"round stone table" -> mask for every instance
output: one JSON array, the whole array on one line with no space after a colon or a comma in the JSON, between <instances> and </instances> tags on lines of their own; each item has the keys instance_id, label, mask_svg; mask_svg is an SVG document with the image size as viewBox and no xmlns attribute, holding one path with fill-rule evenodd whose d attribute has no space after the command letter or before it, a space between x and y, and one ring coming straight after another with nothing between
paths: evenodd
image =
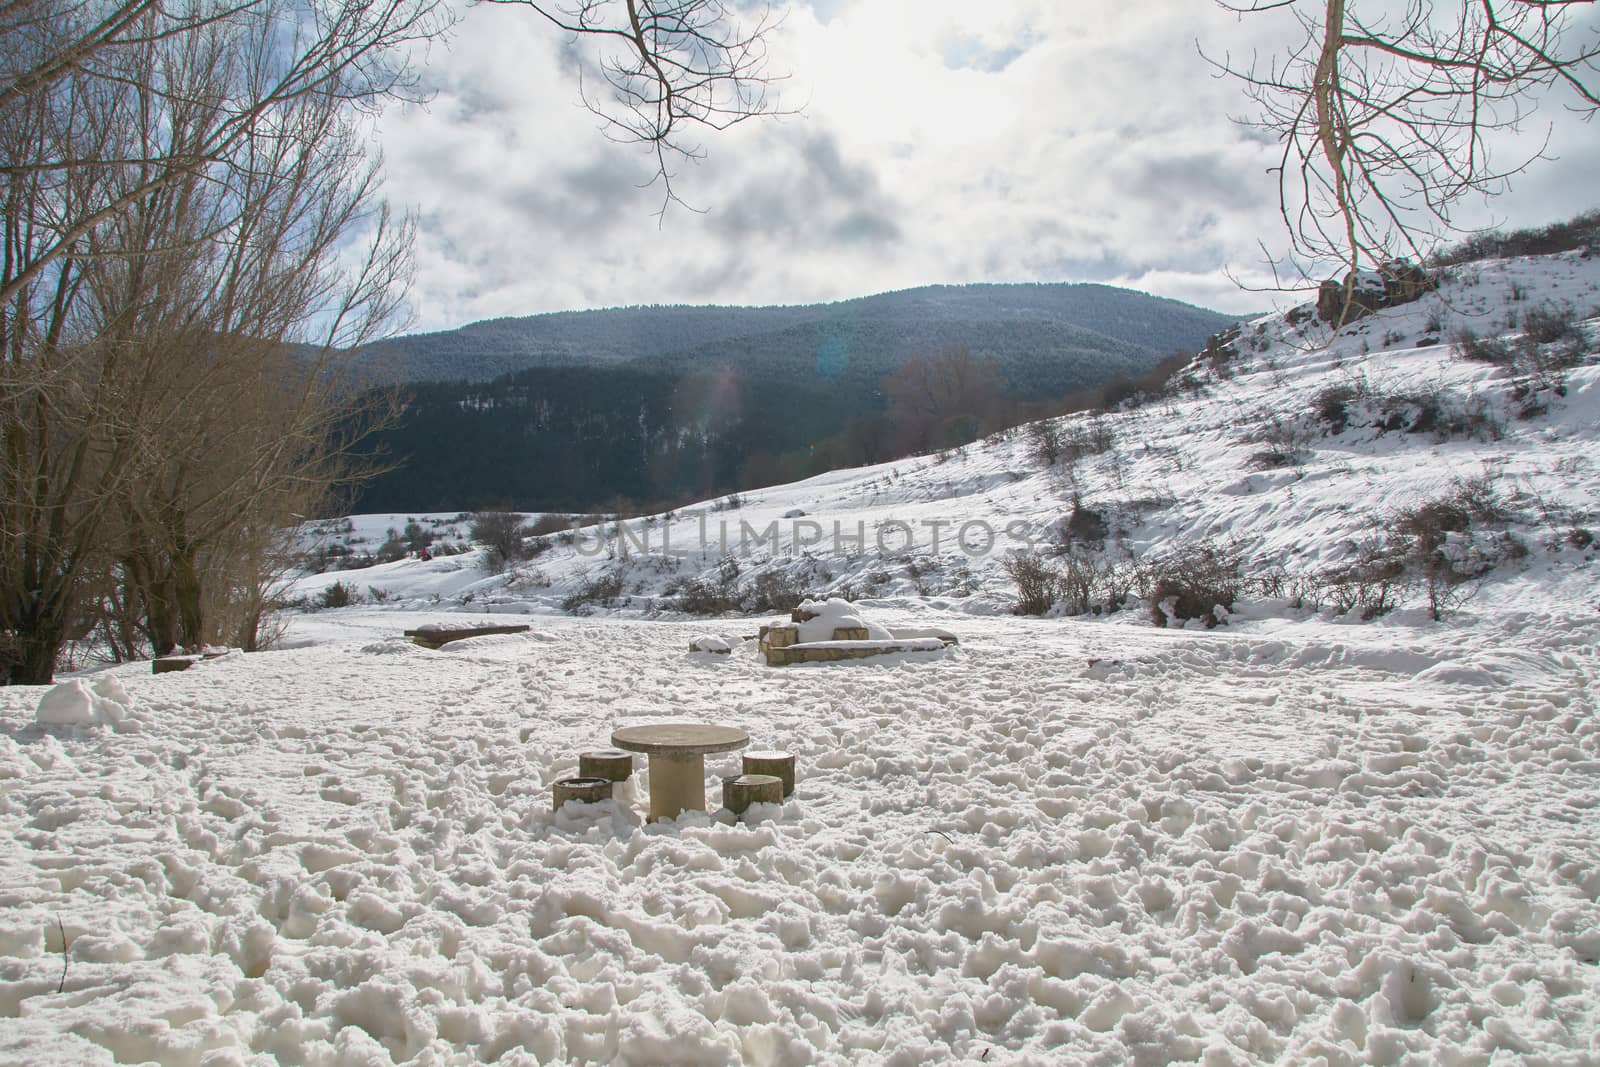
<instances>
[{"instance_id":1,"label":"round stone table","mask_svg":"<svg viewBox=\"0 0 1600 1067\"><path fill-rule=\"evenodd\" d=\"M731 726L700 723L680 722L626 727L614 731L611 740L614 747L645 754L648 758L650 806L649 819L653 820L674 818L685 810L705 810L705 754L734 750L748 746L749 738L745 731Z\"/></svg>"}]
</instances>

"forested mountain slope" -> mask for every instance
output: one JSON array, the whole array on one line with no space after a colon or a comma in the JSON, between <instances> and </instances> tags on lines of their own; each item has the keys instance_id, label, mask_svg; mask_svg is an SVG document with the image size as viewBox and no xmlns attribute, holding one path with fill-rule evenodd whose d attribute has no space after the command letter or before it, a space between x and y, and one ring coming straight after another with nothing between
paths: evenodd
<instances>
[{"instance_id":1,"label":"forested mountain slope","mask_svg":"<svg viewBox=\"0 0 1600 1067\"><path fill-rule=\"evenodd\" d=\"M560 313L482 321L455 330L402 337L367 349L356 364L362 373L382 382L485 381L536 366L609 366L632 363L681 367L729 363L760 377L809 368L831 378L847 371L869 379L889 372L909 354L955 345L1001 361L1014 385L1029 385L1048 392L1075 386L1074 364L1093 364L1115 372L1128 370L1149 354L1194 347L1233 318L1171 300L1099 284L978 285L925 287L820 305L765 307L647 306ZM1039 377L1053 362L1068 369L1051 377ZM1030 373L1011 373L1012 363Z\"/></svg>"}]
</instances>

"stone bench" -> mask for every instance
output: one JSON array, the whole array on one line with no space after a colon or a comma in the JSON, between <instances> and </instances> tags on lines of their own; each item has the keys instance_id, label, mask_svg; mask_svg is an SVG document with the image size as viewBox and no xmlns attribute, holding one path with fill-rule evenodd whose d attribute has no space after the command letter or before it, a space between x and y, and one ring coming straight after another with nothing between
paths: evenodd
<instances>
[{"instance_id":1,"label":"stone bench","mask_svg":"<svg viewBox=\"0 0 1600 1067\"><path fill-rule=\"evenodd\" d=\"M220 651L211 651L197 654L190 653L170 655L156 658L152 660L152 674L160 674L184 671L197 662L225 657L228 653Z\"/></svg>"},{"instance_id":2,"label":"stone bench","mask_svg":"<svg viewBox=\"0 0 1600 1067\"><path fill-rule=\"evenodd\" d=\"M903 640L814 642L767 648L764 653L768 666L788 665L797 663L854 660L895 653L940 651L951 643L935 638L916 638Z\"/></svg>"},{"instance_id":3,"label":"stone bench","mask_svg":"<svg viewBox=\"0 0 1600 1067\"><path fill-rule=\"evenodd\" d=\"M483 626L452 628L436 626L427 626L404 631L404 636L411 638L416 644L433 649L437 649L450 642L472 637L521 633L530 631L530 625Z\"/></svg>"}]
</instances>

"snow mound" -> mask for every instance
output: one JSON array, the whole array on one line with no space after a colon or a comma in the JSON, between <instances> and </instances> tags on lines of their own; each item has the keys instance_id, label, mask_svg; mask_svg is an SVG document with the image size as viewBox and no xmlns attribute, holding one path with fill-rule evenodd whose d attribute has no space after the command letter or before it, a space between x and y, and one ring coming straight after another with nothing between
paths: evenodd
<instances>
[{"instance_id":1,"label":"snow mound","mask_svg":"<svg viewBox=\"0 0 1600 1067\"><path fill-rule=\"evenodd\" d=\"M362 647L361 651L365 654L372 655L406 655L423 652L410 638L398 637L392 637L382 641L370 643Z\"/></svg>"},{"instance_id":2,"label":"snow mound","mask_svg":"<svg viewBox=\"0 0 1600 1067\"><path fill-rule=\"evenodd\" d=\"M813 616L798 624L799 642L804 644L831 641L837 628L866 629L870 640L892 640L895 635L886 627L863 616L856 606L841 598L834 597L824 601L807 600L801 603L797 610L799 614Z\"/></svg>"},{"instance_id":3,"label":"snow mound","mask_svg":"<svg viewBox=\"0 0 1600 1067\"><path fill-rule=\"evenodd\" d=\"M119 680L110 676L103 676L90 683L75 679L55 685L41 697L35 713L35 720L39 725L70 726L103 724L114 725L125 720L131 709L131 699Z\"/></svg>"},{"instance_id":4,"label":"snow mound","mask_svg":"<svg viewBox=\"0 0 1600 1067\"><path fill-rule=\"evenodd\" d=\"M724 637L707 634L695 636L690 642L690 652L727 654L733 651L735 643Z\"/></svg>"}]
</instances>

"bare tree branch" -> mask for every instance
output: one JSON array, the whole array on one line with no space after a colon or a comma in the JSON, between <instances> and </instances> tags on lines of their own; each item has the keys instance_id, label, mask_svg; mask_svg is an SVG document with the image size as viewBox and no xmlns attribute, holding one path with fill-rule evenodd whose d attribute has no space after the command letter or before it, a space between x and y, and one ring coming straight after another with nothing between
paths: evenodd
<instances>
[{"instance_id":1,"label":"bare tree branch","mask_svg":"<svg viewBox=\"0 0 1600 1067\"><path fill-rule=\"evenodd\" d=\"M1301 41L1282 56L1240 67L1226 56L1212 64L1241 83L1260 110L1244 123L1275 135L1282 147L1279 174L1280 210L1293 254L1314 263L1339 262L1350 272L1383 266L1401 255L1421 258L1447 233L1456 231L1455 212L1464 200L1501 193L1512 178L1543 157L1544 143L1503 165L1492 160L1491 141L1524 128L1547 92L1564 88L1579 111L1591 116L1600 106L1600 40L1574 14L1593 10L1592 0L1461 0L1457 3L1407 0L1402 7L1359 0L1278 0L1244 5L1221 2L1226 10L1252 15L1273 12L1296 19Z\"/></svg>"},{"instance_id":2,"label":"bare tree branch","mask_svg":"<svg viewBox=\"0 0 1600 1067\"><path fill-rule=\"evenodd\" d=\"M674 188L675 163L703 159L704 147L694 139L694 128L722 131L757 116L782 114L771 89L784 78L769 73L766 39L779 23L771 8L764 8L751 25L741 24L724 0L581 0L561 7L543 0L483 0L489 3L525 6L576 38L591 38L601 47L596 63L608 91L592 96L580 80L580 91L586 107L602 120L602 129L613 141L648 145L657 165L650 184L660 183L663 189L662 215L673 202L687 207Z\"/></svg>"}]
</instances>

